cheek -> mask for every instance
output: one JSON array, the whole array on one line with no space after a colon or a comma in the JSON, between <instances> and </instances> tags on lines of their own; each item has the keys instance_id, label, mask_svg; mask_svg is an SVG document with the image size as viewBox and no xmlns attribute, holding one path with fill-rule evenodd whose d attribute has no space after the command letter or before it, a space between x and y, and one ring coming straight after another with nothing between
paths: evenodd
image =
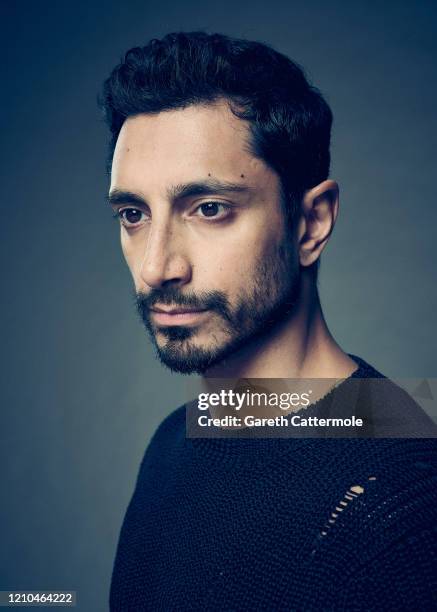
<instances>
[{"instance_id":1,"label":"cheek","mask_svg":"<svg viewBox=\"0 0 437 612\"><path fill-rule=\"evenodd\" d=\"M140 274L141 265L144 255L144 239L142 240L137 237L136 239L131 236L127 236L126 232L120 227L120 239L122 251L126 262L137 287L138 289L138 284L136 281Z\"/></svg>"},{"instance_id":2,"label":"cheek","mask_svg":"<svg viewBox=\"0 0 437 612\"><path fill-rule=\"evenodd\" d=\"M256 275L261 262L269 258L276 239L269 235L250 236L250 240L245 240L242 236L235 240L228 240L212 241L201 252L193 253L193 263L197 262L193 267L193 278L195 286L210 287L216 290L225 292L230 298L240 293L242 289L251 285Z\"/></svg>"}]
</instances>

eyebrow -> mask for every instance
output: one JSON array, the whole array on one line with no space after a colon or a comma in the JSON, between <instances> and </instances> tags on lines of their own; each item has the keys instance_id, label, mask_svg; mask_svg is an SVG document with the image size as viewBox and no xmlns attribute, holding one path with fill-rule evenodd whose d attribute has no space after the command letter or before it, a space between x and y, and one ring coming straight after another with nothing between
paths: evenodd
<instances>
[{"instance_id":1,"label":"eyebrow","mask_svg":"<svg viewBox=\"0 0 437 612\"><path fill-rule=\"evenodd\" d=\"M120 205L125 204L135 204L143 206L147 205L146 201L139 195L135 193L126 190L114 189L109 194L107 198L107 202L112 206Z\"/></svg>"},{"instance_id":2,"label":"eyebrow","mask_svg":"<svg viewBox=\"0 0 437 612\"><path fill-rule=\"evenodd\" d=\"M175 200L202 195L223 195L229 193L247 193L252 190L246 185L211 179L209 180L193 182L173 186L167 190L167 194L170 200ZM110 193L107 199L110 205L117 205L130 203L144 206L148 205L145 199L137 193L132 192L115 188Z\"/></svg>"}]
</instances>

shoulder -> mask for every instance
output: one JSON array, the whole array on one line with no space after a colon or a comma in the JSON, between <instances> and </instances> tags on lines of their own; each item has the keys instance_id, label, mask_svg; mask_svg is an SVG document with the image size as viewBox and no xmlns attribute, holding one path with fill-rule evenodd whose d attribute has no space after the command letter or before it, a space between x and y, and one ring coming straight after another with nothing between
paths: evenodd
<instances>
[{"instance_id":1,"label":"shoulder","mask_svg":"<svg viewBox=\"0 0 437 612\"><path fill-rule=\"evenodd\" d=\"M395 559L398 564L408 563L409 548L413 552L415 539L426 538L426 534L435 533L437 518L437 439L362 439L358 440L332 440L332 446L336 448L336 471L332 474L331 505L315 553L319 557L328 554L334 557L339 554L348 559L348 566L343 568L345 578L370 566L379 559L383 562L387 550L405 551L405 557Z\"/></svg>"},{"instance_id":2,"label":"shoulder","mask_svg":"<svg viewBox=\"0 0 437 612\"><path fill-rule=\"evenodd\" d=\"M379 603L381 609L387 605L400 609L425 609L435 597L437 585L437 441L433 439L373 440L375 459L371 475L353 500L347 500L348 504L334 525L338 534L343 531L340 539L342 552L348 559L348 566L344 568L341 589L346 599L367 593L373 599L366 604Z\"/></svg>"},{"instance_id":3,"label":"shoulder","mask_svg":"<svg viewBox=\"0 0 437 612\"><path fill-rule=\"evenodd\" d=\"M167 416L161 422L152 436L142 459L139 472L141 476L145 470L150 468L157 469L171 468L171 467L177 459L176 455L181 452L185 444L185 415L186 409L185 405L181 405Z\"/></svg>"},{"instance_id":4,"label":"shoulder","mask_svg":"<svg viewBox=\"0 0 437 612\"><path fill-rule=\"evenodd\" d=\"M169 445L173 446L178 440L185 439L186 406L184 404L175 409L162 420L151 438L148 449L152 449L157 446L162 449L166 446Z\"/></svg>"},{"instance_id":5,"label":"shoulder","mask_svg":"<svg viewBox=\"0 0 437 612\"><path fill-rule=\"evenodd\" d=\"M406 390L384 375L358 356L350 355L359 366L348 381L348 388L359 388L358 400L360 409L369 425L366 435L373 437L408 438L437 437L437 427L433 420Z\"/></svg>"},{"instance_id":6,"label":"shoulder","mask_svg":"<svg viewBox=\"0 0 437 612\"><path fill-rule=\"evenodd\" d=\"M185 407L185 403L174 410L164 418L156 430L152 439L156 437L160 438L165 436L177 434L181 432L182 429L185 435L185 433L186 405Z\"/></svg>"},{"instance_id":7,"label":"shoulder","mask_svg":"<svg viewBox=\"0 0 437 612\"><path fill-rule=\"evenodd\" d=\"M332 524L334 533L339 532L346 536L342 545L347 547L346 541L350 543L357 562L361 562L383 552L387 546L403 540L410 535L431 529L437 522L437 439L363 439L361 440L343 440L343 456L338 458L338 464L342 466L343 484L349 483L349 490L344 495L342 509Z\"/></svg>"}]
</instances>

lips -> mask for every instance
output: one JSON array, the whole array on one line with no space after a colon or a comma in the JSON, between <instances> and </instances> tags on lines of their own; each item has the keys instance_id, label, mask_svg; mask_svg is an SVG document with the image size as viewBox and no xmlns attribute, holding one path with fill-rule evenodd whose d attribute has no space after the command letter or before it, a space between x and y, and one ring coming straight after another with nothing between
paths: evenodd
<instances>
[{"instance_id":1,"label":"lips","mask_svg":"<svg viewBox=\"0 0 437 612\"><path fill-rule=\"evenodd\" d=\"M154 307L150 309L154 312L167 314L168 315L187 314L191 313L204 312L206 309L192 308L187 307L167 308L154 306Z\"/></svg>"},{"instance_id":2,"label":"lips","mask_svg":"<svg viewBox=\"0 0 437 612\"><path fill-rule=\"evenodd\" d=\"M160 306L155 306L149 310L151 310L151 316L155 324L159 326L175 326L179 325L190 326L197 325L208 313L208 309L196 309L188 307L170 307L164 308Z\"/></svg>"}]
</instances>

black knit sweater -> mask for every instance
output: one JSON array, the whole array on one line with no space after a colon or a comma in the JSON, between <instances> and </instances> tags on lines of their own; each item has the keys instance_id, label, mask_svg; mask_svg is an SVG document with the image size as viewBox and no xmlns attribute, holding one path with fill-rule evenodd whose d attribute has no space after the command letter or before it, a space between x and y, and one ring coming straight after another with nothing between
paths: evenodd
<instances>
[{"instance_id":1,"label":"black knit sweater","mask_svg":"<svg viewBox=\"0 0 437 612\"><path fill-rule=\"evenodd\" d=\"M190 439L185 437L185 405L164 420L152 439L141 464L136 486L122 526L112 578L110 605L112 611L233 610L437 610L437 444L435 439ZM383 376L358 356L350 355L359 366L351 378L377 378ZM411 410L414 403L405 393L398 398L399 409Z\"/></svg>"}]
</instances>

